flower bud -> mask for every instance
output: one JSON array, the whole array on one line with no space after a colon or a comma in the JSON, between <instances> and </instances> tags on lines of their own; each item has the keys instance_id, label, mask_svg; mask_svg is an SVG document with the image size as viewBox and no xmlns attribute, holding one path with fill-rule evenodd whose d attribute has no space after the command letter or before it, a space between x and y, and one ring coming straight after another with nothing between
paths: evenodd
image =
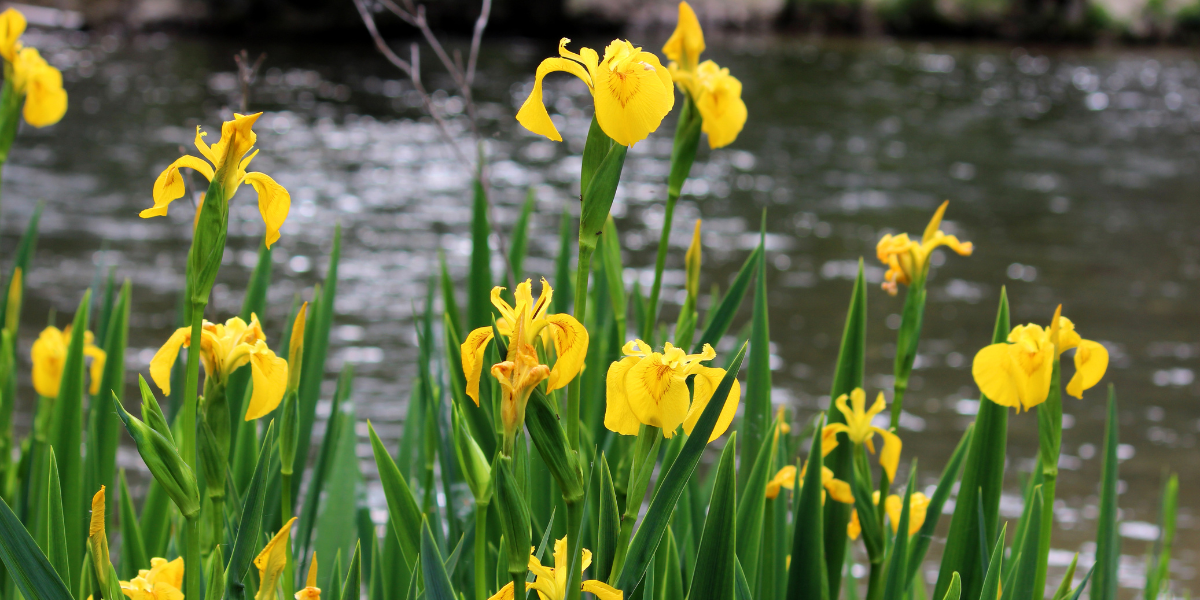
<instances>
[{"instance_id":1,"label":"flower bud","mask_svg":"<svg viewBox=\"0 0 1200 600\"><path fill-rule=\"evenodd\" d=\"M454 432L455 451L460 468L477 504L486 505L491 499L492 491L490 487L491 481L491 469L483 452L467 429L460 412L455 405L452 412Z\"/></svg>"},{"instance_id":2,"label":"flower bud","mask_svg":"<svg viewBox=\"0 0 1200 600\"><path fill-rule=\"evenodd\" d=\"M191 519L197 517L200 511L200 504L197 480L192 470L181 457L172 440L166 437L156 429L128 413L114 394L113 399L119 417L135 443L142 458L154 478L163 488L185 517ZM152 397L147 401L148 387L142 379L140 383L143 394L143 417L154 420L154 412L147 410L147 404L157 408L157 403ZM157 416L161 419L161 411Z\"/></svg>"},{"instance_id":3,"label":"flower bud","mask_svg":"<svg viewBox=\"0 0 1200 600\"><path fill-rule=\"evenodd\" d=\"M495 494L507 558L507 564L497 565L497 568L505 568L509 574L525 574L528 569L528 550L531 546L530 513L521 485L513 472L514 466L512 457L497 455L492 469Z\"/></svg>"}]
</instances>

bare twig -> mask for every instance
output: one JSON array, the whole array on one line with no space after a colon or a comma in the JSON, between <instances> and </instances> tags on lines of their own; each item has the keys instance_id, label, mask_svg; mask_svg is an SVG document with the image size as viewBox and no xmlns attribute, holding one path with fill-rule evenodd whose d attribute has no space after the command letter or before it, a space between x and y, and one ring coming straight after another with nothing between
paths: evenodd
<instances>
[{"instance_id":1,"label":"bare twig","mask_svg":"<svg viewBox=\"0 0 1200 600\"><path fill-rule=\"evenodd\" d=\"M242 91L240 109L243 114L248 113L251 86L257 79L258 72L266 57L265 53L260 54L256 60L251 64L247 50L243 49L239 53L235 54L234 59L238 67L238 76Z\"/></svg>"},{"instance_id":2,"label":"bare twig","mask_svg":"<svg viewBox=\"0 0 1200 600\"><path fill-rule=\"evenodd\" d=\"M465 81L469 89L473 84L479 50L483 33L486 28L490 16L491 4L491 0L483 0L482 5L481 12L475 23L467 66Z\"/></svg>"}]
</instances>

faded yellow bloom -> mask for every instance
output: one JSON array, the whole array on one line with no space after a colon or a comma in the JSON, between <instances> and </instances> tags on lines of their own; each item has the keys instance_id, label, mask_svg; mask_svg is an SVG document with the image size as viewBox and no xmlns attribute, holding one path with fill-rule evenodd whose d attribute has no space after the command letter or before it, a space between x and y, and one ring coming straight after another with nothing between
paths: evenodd
<instances>
[{"instance_id":1,"label":"faded yellow bloom","mask_svg":"<svg viewBox=\"0 0 1200 600\"><path fill-rule=\"evenodd\" d=\"M50 326L43 330L31 348L32 368L32 379L35 390L40 396L54 398L58 396L71 333L69 326L63 330ZM84 356L91 358L89 394L94 395L98 393L106 359L106 353L94 345L94 335L88 330L84 335Z\"/></svg>"},{"instance_id":2,"label":"faded yellow bloom","mask_svg":"<svg viewBox=\"0 0 1200 600\"><path fill-rule=\"evenodd\" d=\"M88 544L96 569L96 574L100 579L102 584L107 584L109 572L104 569L100 569L101 565L107 565L110 561L110 557L106 534L105 521L105 506L106 500L105 495L106 487L102 485L99 491L94 494L91 504L91 514L88 533Z\"/></svg>"},{"instance_id":3,"label":"faded yellow bloom","mask_svg":"<svg viewBox=\"0 0 1200 600\"><path fill-rule=\"evenodd\" d=\"M925 520L930 499L921 492L915 490L910 497L909 506L909 536L914 535L920 530ZM885 511L887 512L893 533L898 533L899 525L902 514L903 501L902 497L896 494L891 494L885 501Z\"/></svg>"},{"instance_id":4,"label":"faded yellow bloom","mask_svg":"<svg viewBox=\"0 0 1200 600\"><path fill-rule=\"evenodd\" d=\"M263 173L247 172L246 168L258 151L251 152L257 138L252 126L262 113L250 115L234 114L234 120L223 122L220 140L210 146L202 140L206 135L198 125L195 145L204 159L188 155L179 158L165 169L156 180L153 189L154 207L141 211L140 216L146 218L166 215L170 203L184 195L185 185L179 170L186 167L198 172L211 182L215 177L220 181L224 201L230 201L242 183L249 183L258 194L259 209L266 226L265 244L269 248L280 236L279 232L290 210L290 194L285 188Z\"/></svg>"},{"instance_id":5,"label":"faded yellow bloom","mask_svg":"<svg viewBox=\"0 0 1200 600\"><path fill-rule=\"evenodd\" d=\"M1061 316L1061 306L1059 306L1052 321L1052 326L1045 328L1035 324L1014 327L1005 343L992 344L979 351L973 361L973 376L982 393L998 405L1028 410L1044 402L1048 396L1055 359L1067 350L1076 349L1074 359L1076 371L1066 387L1067 393L1081 399L1083 391L1096 385L1105 374L1109 359L1107 349L1098 342L1082 339L1069 319Z\"/></svg>"},{"instance_id":6,"label":"faded yellow bloom","mask_svg":"<svg viewBox=\"0 0 1200 600\"><path fill-rule=\"evenodd\" d=\"M563 141L545 108L542 97L542 79L551 72L562 71L576 76L587 85L594 98L596 119L603 131L618 144L630 147L656 130L673 106L674 100L670 74L653 53L647 52L625 40L615 40L606 47L602 60L594 49L583 47L578 54L566 50L567 38L561 38L559 46L559 56L542 60L536 72L533 90L520 109L516 118L527 130L556 141Z\"/></svg>"},{"instance_id":7,"label":"faded yellow bloom","mask_svg":"<svg viewBox=\"0 0 1200 600\"><path fill-rule=\"evenodd\" d=\"M214 379L212 383L223 386L233 372L248 363L251 367L253 392L245 417L247 421L265 416L277 407L284 394L288 379L288 363L273 352L266 344L266 337L256 316L252 314L249 325L237 316L221 324L203 321L200 361L204 366L206 377ZM165 395L170 395L170 375L181 348L191 346L191 327L177 329L150 361L150 375Z\"/></svg>"},{"instance_id":8,"label":"faded yellow bloom","mask_svg":"<svg viewBox=\"0 0 1200 600\"><path fill-rule=\"evenodd\" d=\"M564 600L567 594L568 569L564 567L568 562L567 537L556 540L554 550L554 567L543 566L537 558L531 553L528 566L529 570L537 576L535 582L527 585L527 589L536 589L541 600ZM582 582L582 591L593 594L600 600L622 600L623 592L597 580L587 580ZM591 565L592 553L585 547L582 551L582 569L585 570Z\"/></svg>"},{"instance_id":9,"label":"faded yellow bloom","mask_svg":"<svg viewBox=\"0 0 1200 600\"><path fill-rule=\"evenodd\" d=\"M670 61L668 68L673 80L693 99L702 119L701 130L707 134L710 148L719 148L734 142L743 127L748 115L746 106L741 97L742 85L739 80L729 74L729 70L710 60L699 62L699 56L705 49L703 33L695 13L687 2L680 2L677 28L664 46L663 51Z\"/></svg>"},{"instance_id":10,"label":"faded yellow bloom","mask_svg":"<svg viewBox=\"0 0 1200 600\"><path fill-rule=\"evenodd\" d=\"M316 587L316 581L318 562L315 550L312 556L312 561L307 574L306 583L304 588L294 594L295 600L320 600L320 596L321 590Z\"/></svg>"},{"instance_id":11,"label":"faded yellow bloom","mask_svg":"<svg viewBox=\"0 0 1200 600\"><path fill-rule=\"evenodd\" d=\"M937 247L946 246L960 255L969 256L973 251L973 244L969 242L960 242L955 236L946 234L939 228L949 203L948 199L940 205L927 227L920 242L910 240L907 232L897 235L887 234L877 243L877 255L880 261L888 267L882 287L890 294L895 295L898 290L897 284L911 285L913 281L923 281L927 274L931 254Z\"/></svg>"},{"instance_id":12,"label":"faded yellow bloom","mask_svg":"<svg viewBox=\"0 0 1200 600\"><path fill-rule=\"evenodd\" d=\"M535 302L532 296L531 280L527 279L517 285L515 293L516 307L510 305L499 296L504 287L494 287L491 293L491 302L501 313L496 329L507 338L511 354L518 341L522 341L531 347L538 338L548 350L553 345L557 359L546 375L548 392L565 387L582 369L589 341L588 331L573 316L564 314L547 314L554 291L543 277L541 293ZM463 371L467 381L466 393L479 405L479 383L482 372L486 347L493 337L493 327L481 327L470 332L461 346L461 356ZM513 335L519 329L522 335Z\"/></svg>"},{"instance_id":13,"label":"faded yellow bloom","mask_svg":"<svg viewBox=\"0 0 1200 600\"><path fill-rule=\"evenodd\" d=\"M25 98L23 113L25 120L34 127L43 127L59 122L67 109L67 94L62 86L62 75L58 69L48 64L36 49L23 47L19 39L26 27L26 19L20 11L10 8L0 14L0 55L6 63L5 76L10 79L14 93Z\"/></svg>"},{"instance_id":14,"label":"faded yellow bloom","mask_svg":"<svg viewBox=\"0 0 1200 600\"><path fill-rule=\"evenodd\" d=\"M894 480L902 448L902 442L896 434L886 429L872 425L872 419L886 408L884 397L881 391L871 409L866 409L865 392L860 388L855 388L849 396L844 394L835 400L836 407L845 417L846 423L832 423L824 427L822 434L822 449L825 456L838 445L836 434L845 433L853 444L864 445L873 455L875 452L873 438L877 434L884 438L879 460L888 475L889 480Z\"/></svg>"},{"instance_id":15,"label":"faded yellow bloom","mask_svg":"<svg viewBox=\"0 0 1200 600\"><path fill-rule=\"evenodd\" d=\"M26 29L27 23L26 19L22 13L12 8L8 8L0 14L0 57L10 63L14 62L22 45L19 39Z\"/></svg>"},{"instance_id":16,"label":"faded yellow bloom","mask_svg":"<svg viewBox=\"0 0 1200 600\"><path fill-rule=\"evenodd\" d=\"M689 354L667 342L662 353L650 351L650 346L640 339L623 346L624 358L611 364L607 374L607 402L604 423L609 430L625 435L637 435L642 424L661 428L664 436L670 438L681 424L689 436L726 373L725 369L704 366L700 363L712 360L717 355L710 345L705 344L701 354ZM740 384L735 379L710 437L710 442L724 433L734 418L740 398ZM686 381L694 376L690 395Z\"/></svg>"},{"instance_id":17,"label":"faded yellow bloom","mask_svg":"<svg viewBox=\"0 0 1200 600\"><path fill-rule=\"evenodd\" d=\"M787 465L780 469L767 484L765 494L766 498L773 499L777 497L781 489L784 488L791 490L795 488L796 467L793 465Z\"/></svg>"},{"instance_id":18,"label":"faded yellow bloom","mask_svg":"<svg viewBox=\"0 0 1200 600\"><path fill-rule=\"evenodd\" d=\"M292 517L269 542L253 561L259 572L260 587L254 600L274 600L279 577L283 572L286 565L289 548L289 541L290 529L297 517Z\"/></svg>"},{"instance_id":19,"label":"faded yellow bloom","mask_svg":"<svg viewBox=\"0 0 1200 600\"><path fill-rule=\"evenodd\" d=\"M495 594L491 596L488 600L515 600L515 596L513 583L510 581ZM526 586L526 591L531 588L531 584L527 583Z\"/></svg>"},{"instance_id":20,"label":"faded yellow bloom","mask_svg":"<svg viewBox=\"0 0 1200 600\"><path fill-rule=\"evenodd\" d=\"M836 478L832 470L827 467L822 466L822 484L827 494L839 502L853 504L854 500L848 483ZM795 485L796 473L796 466L788 465L779 470L775 476L768 483L766 489L766 498L773 499L777 497L781 488L793 489ZM803 479L807 464L805 464L805 468L800 473L802 487Z\"/></svg>"},{"instance_id":21,"label":"faded yellow bloom","mask_svg":"<svg viewBox=\"0 0 1200 600\"><path fill-rule=\"evenodd\" d=\"M181 557L169 562L162 558L151 558L151 570L139 570L139 575L130 581L121 581L120 586L124 595L132 600L183 600L182 586L184 571L184 561Z\"/></svg>"}]
</instances>

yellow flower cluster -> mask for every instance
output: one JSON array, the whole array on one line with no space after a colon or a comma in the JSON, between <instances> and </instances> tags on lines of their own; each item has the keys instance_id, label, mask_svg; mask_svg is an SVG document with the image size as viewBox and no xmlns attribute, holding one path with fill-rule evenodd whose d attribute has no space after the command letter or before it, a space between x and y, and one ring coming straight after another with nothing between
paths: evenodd
<instances>
[{"instance_id":1,"label":"yellow flower cluster","mask_svg":"<svg viewBox=\"0 0 1200 600\"><path fill-rule=\"evenodd\" d=\"M526 584L526 590L537 590L540 600L563 600L567 597L568 570L564 565L568 564L567 537L556 540L554 550L554 559L555 567L544 566L531 551L528 566L529 570L536 575L536 581ZM597 580L584 580L582 584L582 591L593 595L599 600L622 600L623 592ZM488 600L515 600L513 583L509 582ZM582 551L582 570L586 570L591 565L592 553L585 547Z\"/></svg>"},{"instance_id":2,"label":"yellow flower cluster","mask_svg":"<svg viewBox=\"0 0 1200 600\"><path fill-rule=\"evenodd\" d=\"M902 446L900 438L894 433L886 429L872 425L872 419L886 408L882 391L870 409L866 408L865 391L857 387L848 396L844 394L836 399L835 405L845 418L845 423L832 423L825 426L822 432L822 449L825 456L838 446L837 433L845 433L853 444L865 446L872 454L875 453L873 438L877 433L883 440L883 446L880 452L880 463L887 473L889 480L894 480L900 457Z\"/></svg>"},{"instance_id":3,"label":"yellow flower cluster","mask_svg":"<svg viewBox=\"0 0 1200 600\"><path fill-rule=\"evenodd\" d=\"M910 496L909 507L909 535L915 535L921 528L927 516L927 510L930 500L923 492L915 492ZM903 505L903 500L899 495L891 494L885 501L885 509L894 535L898 531ZM848 537L856 540L861 533L861 526L856 509L854 510L847 528ZM873 496L874 504L878 506L880 494L877 490Z\"/></svg>"},{"instance_id":4,"label":"yellow flower cluster","mask_svg":"<svg viewBox=\"0 0 1200 600\"><path fill-rule=\"evenodd\" d=\"M950 201L945 201L940 206L929 223L920 242L912 241L906 232L898 235L887 234L877 243L877 255L880 261L888 267L882 287L891 295L895 295L898 290L897 284L911 285L913 281L923 281L927 273L931 254L938 247L947 246L960 255L969 256L973 251L972 242L960 242L956 236L946 234L940 230L941 221Z\"/></svg>"},{"instance_id":5,"label":"yellow flower cluster","mask_svg":"<svg viewBox=\"0 0 1200 600\"><path fill-rule=\"evenodd\" d=\"M61 72L46 61L35 48L24 47L19 38L25 31L27 22L23 14L12 8L0 13L0 56L5 60L5 78L9 80L15 93L25 97L23 116L29 124L39 128L54 124L61 120L67 109L67 94L63 88Z\"/></svg>"},{"instance_id":6,"label":"yellow flower cluster","mask_svg":"<svg viewBox=\"0 0 1200 600\"><path fill-rule=\"evenodd\" d=\"M151 570L139 570L138 576L129 581L121 581L120 586L123 593L132 600L184 600L184 595L182 591L183 586L184 564L183 558L177 558L171 562L157 557L151 559Z\"/></svg>"},{"instance_id":7,"label":"yellow flower cluster","mask_svg":"<svg viewBox=\"0 0 1200 600\"><path fill-rule=\"evenodd\" d=\"M69 326L62 330L50 325L43 330L31 348L32 364L32 379L35 390L41 397L56 398L59 393L63 370L72 330ZM106 360L106 353L94 344L94 334L90 331L86 331L84 339L84 355L91 358L89 394L94 395L98 393Z\"/></svg>"},{"instance_id":8,"label":"yellow flower cluster","mask_svg":"<svg viewBox=\"0 0 1200 600\"><path fill-rule=\"evenodd\" d=\"M729 74L729 70L710 60L699 62L699 57L706 47L702 30L695 13L687 2L680 2L677 27L664 46L663 53L672 61L668 66L672 78L694 101L702 118L702 129L708 136L710 148L719 148L734 142L743 127L748 115L746 106L741 97L742 85L740 81Z\"/></svg>"}]
</instances>

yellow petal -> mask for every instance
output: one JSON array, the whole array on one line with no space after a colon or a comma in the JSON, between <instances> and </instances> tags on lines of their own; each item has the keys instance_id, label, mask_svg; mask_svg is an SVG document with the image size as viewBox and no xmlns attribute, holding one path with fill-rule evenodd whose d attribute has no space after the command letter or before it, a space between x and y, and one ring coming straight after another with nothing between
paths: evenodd
<instances>
[{"instance_id":1,"label":"yellow petal","mask_svg":"<svg viewBox=\"0 0 1200 600\"><path fill-rule=\"evenodd\" d=\"M693 384L693 399L684 422L684 431L690 435L695 425L720 383L726 372L724 369L700 366L696 368ZM735 378L729 394L725 399L723 407L708 441L710 442L721 436L728 428L735 417L740 400L740 384Z\"/></svg>"},{"instance_id":2,"label":"yellow petal","mask_svg":"<svg viewBox=\"0 0 1200 600\"><path fill-rule=\"evenodd\" d=\"M146 218L166 215L170 203L184 195L185 189L183 176L179 172L180 168L190 168L202 174L206 179L211 180L213 176L213 171L209 164L197 157L186 155L176 160L161 173L156 180L153 189L154 207L141 211L140 216Z\"/></svg>"},{"instance_id":3,"label":"yellow petal","mask_svg":"<svg viewBox=\"0 0 1200 600\"><path fill-rule=\"evenodd\" d=\"M824 482L824 487L831 497L836 501L847 504L853 504L854 502L852 491L848 482L835 478L831 478Z\"/></svg>"},{"instance_id":4,"label":"yellow petal","mask_svg":"<svg viewBox=\"0 0 1200 600\"><path fill-rule=\"evenodd\" d=\"M632 366L627 374L625 388L630 407L641 423L662 428L664 436L670 437L686 417L689 403L689 393L684 379L676 374L670 366L663 363L661 354L653 353Z\"/></svg>"},{"instance_id":5,"label":"yellow petal","mask_svg":"<svg viewBox=\"0 0 1200 600\"><path fill-rule=\"evenodd\" d=\"M1021 395L1021 403L1025 410L1029 410L1045 401L1048 396L1052 377L1054 358L1053 346L1046 345L1033 359L1037 366L1023 381L1024 385Z\"/></svg>"},{"instance_id":6,"label":"yellow petal","mask_svg":"<svg viewBox=\"0 0 1200 600\"><path fill-rule=\"evenodd\" d=\"M847 527L847 533L851 540L856 540L859 536L861 532L861 525L857 515L857 511L855 508L852 512L851 519Z\"/></svg>"},{"instance_id":7,"label":"yellow petal","mask_svg":"<svg viewBox=\"0 0 1200 600\"><path fill-rule=\"evenodd\" d=\"M289 550L289 536L291 527L296 518L292 517L267 544L253 562L260 572L260 588L255 600L274 600L278 579L285 567Z\"/></svg>"},{"instance_id":8,"label":"yellow petal","mask_svg":"<svg viewBox=\"0 0 1200 600\"><path fill-rule=\"evenodd\" d=\"M920 530L924 523L927 516L927 510L930 500L926 495L919 491L913 493L910 497L910 513L909 534L914 535Z\"/></svg>"},{"instance_id":9,"label":"yellow petal","mask_svg":"<svg viewBox=\"0 0 1200 600\"><path fill-rule=\"evenodd\" d=\"M889 481L894 481L896 472L900 458L902 447L902 443L899 437L895 434L887 430L876 427L872 431L881 435L884 441L879 458L881 466L884 468L888 475Z\"/></svg>"},{"instance_id":10,"label":"yellow petal","mask_svg":"<svg viewBox=\"0 0 1200 600\"><path fill-rule=\"evenodd\" d=\"M587 580L582 582L582 591L593 594L598 600L623 600L623 592L597 580Z\"/></svg>"},{"instance_id":11,"label":"yellow petal","mask_svg":"<svg viewBox=\"0 0 1200 600\"><path fill-rule=\"evenodd\" d=\"M729 70L720 68L712 61L706 61L699 66L693 89L696 91L695 102L702 118L702 131L707 134L710 148L714 149L726 146L736 140L746 121L748 114L746 106L741 97L742 85L739 80L729 74Z\"/></svg>"},{"instance_id":12,"label":"yellow petal","mask_svg":"<svg viewBox=\"0 0 1200 600\"><path fill-rule=\"evenodd\" d=\"M246 421L261 418L275 409L281 401L287 386L288 374L288 365L286 360L277 356L267 347L266 342L259 340L250 355L250 362L252 374L253 392L245 417Z\"/></svg>"},{"instance_id":13,"label":"yellow petal","mask_svg":"<svg viewBox=\"0 0 1200 600\"><path fill-rule=\"evenodd\" d=\"M940 229L940 225L943 219L945 211L948 208L949 200L945 200L938 208L925 229L922 239L922 243L926 243L932 241Z\"/></svg>"},{"instance_id":14,"label":"yellow petal","mask_svg":"<svg viewBox=\"0 0 1200 600\"><path fill-rule=\"evenodd\" d=\"M519 123L533 133L544 136L554 141L563 141L544 106L542 96L542 86L544 77L552 72L566 72L577 76L592 88L592 79L580 63L564 58L553 57L543 60L537 69L533 89L530 95L525 101L516 116Z\"/></svg>"},{"instance_id":15,"label":"yellow petal","mask_svg":"<svg viewBox=\"0 0 1200 600\"><path fill-rule=\"evenodd\" d=\"M169 586L177 590L182 588L185 565L182 557L179 557L174 560L169 562L162 558L151 558L152 569L146 573L145 577L147 581L156 586L164 584Z\"/></svg>"},{"instance_id":16,"label":"yellow petal","mask_svg":"<svg viewBox=\"0 0 1200 600\"><path fill-rule=\"evenodd\" d=\"M487 344L492 340L494 330L490 327L481 327L472 331L461 345L460 350L463 372L467 382L466 394L479 406L479 386Z\"/></svg>"},{"instance_id":17,"label":"yellow petal","mask_svg":"<svg viewBox=\"0 0 1200 600\"><path fill-rule=\"evenodd\" d=\"M673 107L674 97L670 74L652 53L642 52L627 41L615 40L605 49L605 57L597 69L594 89L596 118L603 131L617 143L630 147L656 130Z\"/></svg>"},{"instance_id":18,"label":"yellow petal","mask_svg":"<svg viewBox=\"0 0 1200 600\"><path fill-rule=\"evenodd\" d=\"M1021 409L1020 394L1021 384L1018 380L1019 367L1012 356L1010 343L991 344L980 350L973 359L972 374L977 386L985 397L998 405Z\"/></svg>"},{"instance_id":19,"label":"yellow petal","mask_svg":"<svg viewBox=\"0 0 1200 600\"><path fill-rule=\"evenodd\" d=\"M22 13L12 8L7 8L0 16L0 55L8 62L13 62L20 47L19 37L24 33L27 25L26 19Z\"/></svg>"},{"instance_id":20,"label":"yellow petal","mask_svg":"<svg viewBox=\"0 0 1200 600\"><path fill-rule=\"evenodd\" d=\"M252 148L256 142L256 133L251 129L262 113L257 113L250 115L243 115L235 113L233 120L222 123L221 138L210 147L202 147L203 142L197 137L197 147L214 165L217 171L224 171L226 178L234 178L226 187L228 193L240 181L240 177L235 177L242 159Z\"/></svg>"},{"instance_id":21,"label":"yellow petal","mask_svg":"<svg viewBox=\"0 0 1200 600\"><path fill-rule=\"evenodd\" d=\"M1109 355L1107 350L1102 344L1089 340L1080 340L1074 359L1076 371L1066 388L1067 393L1081 400L1083 391L1095 386L1105 374L1109 361Z\"/></svg>"},{"instance_id":22,"label":"yellow petal","mask_svg":"<svg viewBox=\"0 0 1200 600\"><path fill-rule=\"evenodd\" d=\"M171 336L163 346L159 349L151 360L149 368L152 380L159 386L164 395L170 395L171 372L177 360L180 348L190 344L190 328L179 328Z\"/></svg>"},{"instance_id":23,"label":"yellow petal","mask_svg":"<svg viewBox=\"0 0 1200 600\"><path fill-rule=\"evenodd\" d=\"M677 27L664 45L662 50L669 60L682 64L685 70L693 70L699 61L699 57L706 47L702 29L695 13L690 5L686 2L680 2Z\"/></svg>"},{"instance_id":24,"label":"yellow petal","mask_svg":"<svg viewBox=\"0 0 1200 600\"><path fill-rule=\"evenodd\" d=\"M106 352L93 345L89 344L84 346L84 355L93 358L90 367L90 381L89 394L93 396L99 393L102 376L106 362ZM86 333L91 334L91 332Z\"/></svg>"},{"instance_id":25,"label":"yellow petal","mask_svg":"<svg viewBox=\"0 0 1200 600\"><path fill-rule=\"evenodd\" d=\"M547 324L545 330L549 332L553 340L557 358L548 378L548 392L562 388L577 376L583 366L589 343L589 334L582 324L572 316L564 314L553 314L546 317Z\"/></svg>"},{"instance_id":26,"label":"yellow petal","mask_svg":"<svg viewBox=\"0 0 1200 600\"><path fill-rule=\"evenodd\" d=\"M268 248L281 237L279 231L285 221L290 209L290 194L285 188L263 173L252 172L245 175L244 180L254 188L258 195L259 209L266 225L265 244Z\"/></svg>"},{"instance_id":27,"label":"yellow petal","mask_svg":"<svg viewBox=\"0 0 1200 600\"><path fill-rule=\"evenodd\" d=\"M108 563L110 559L105 528L105 486L102 485L93 497L91 504L92 513L90 519L88 535L88 544L94 559L99 563ZM108 572L97 574L101 576L101 581L107 583Z\"/></svg>"},{"instance_id":28,"label":"yellow petal","mask_svg":"<svg viewBox=\"0 0 1200 600\"><path fill-rule=\"evenodd\" d=\"M826 456L836 448L839 444L837 433L844 433L849 435L849 427L841 423L832 423L823 427L822 434L822 456Z\"/></svg>"},{"instance_id":29,"label":"yellow petal","mask_svg":"<svg viewBox=\"0 0 1200 600\"><path fill-rule=\"evenodd\" d=\"M626 377L630 368L642 359L636 356L628 356L611 364L606 377L606 406L604 420L605 428L623 435L638 435L641 423L636 415L631 409L625 391L625 385Z\"/></svg>"},{"instance_id":30,"label":"yellow petal","mask_svg":"<svg viewBox=\"0 0 1200 600\"><path fill-rule=\"evenodd\" d=\"M887 497L885 501L885 509L888 516L893 533L897 533L902 510L902 500L898 495L892 494Z\"/></svg>"},{"instance_id":31,"label":"yellow petal","mask_svg":"<svg viewBox=\"0 0 1200 600\"><path fill-rule=\"evenodd\" d=\"M25 83L25 91L26 97L22 115L30 125L40 128L54 124L61 120L67 109L68 100L66 91L62 88L62 76L60 70L43 62L28 74ZM20 52L34 51L31 47Z\"/></svg>"},{"instance_id":32,"label":"yellow petal","mask_svg":"<svg viewBox=\"0 0 1200 600\"><path fill-rule=\"evenodd\" d=\"M765 495L769 499L773 499L777 497L781 488L793 489L796 472L796 467L793 465L787 465L778 471L774 477L767 483Z\"/></svg>"},{"instance_id":33,"label":"yellow petal","mask_svg":"<svg viewBox=\"0 0 1200 600\"><path fill-rule=\"evenodd\" d=\"M515 596L513 583L510 581L495 594L491 596L488 600L514 600Z\"/></svg>"},{"instance_id":34,"label":"yellow petal","mask_svg":"<svg viewBox=\"0 0 1200 600\"><path fill-rule=\"evenodd\" d=\"M43 330L31 348L31 357L33 365L32 372L33 385L39 395L48 398L56 398L59 392L66 352L65 333L57 328L50 326Z\"/></svg>"}]
</instances>

